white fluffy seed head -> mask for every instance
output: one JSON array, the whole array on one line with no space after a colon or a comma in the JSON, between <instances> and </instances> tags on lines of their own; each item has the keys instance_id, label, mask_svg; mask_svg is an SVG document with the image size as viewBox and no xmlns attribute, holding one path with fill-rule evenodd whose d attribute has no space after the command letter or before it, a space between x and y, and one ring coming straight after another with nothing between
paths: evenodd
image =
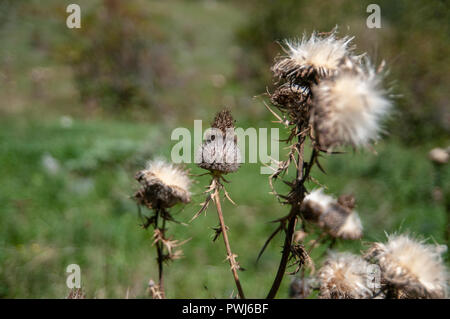
<instances>
[{"instance_id":1,"label":"white fluffy seed head","mask_svg":"<svg viewBox=\"0 0 450 319\"><path fill-rule=\"evenodd\" d=\"M357 239L361 238L363 234L362 233L363 228L359 215L355 212L354 212L348 216L349 217L345 219L345 221L337 231L336 236L345 239Z\"/></svg>"},{"instance_id":2,"label":"white fluffy seed head","mask_svg":"<svg viewBox=\"0 0 450 319\"><path fill-rule=\"evenodd\" d=\"M336 39L335 32L326 37L320 37L313 33L309 39L305 35L300 42L295 43L287 42L290 57L299 65L310 65L317 69L323 69L333 71L337 69L340 62L348 53L349 45L353 38L347 36L341 39Z\"/></svg>"},{"instance_id":3,"label":"white fluffy seed head","mask_svg":"<svg viewBox=\"0 0 450 319\"><path fill-rule=\"evenodd\" d=\"M317 85L313 87L313 92L315 103L314 114L312 120L314 123L315 133L322 148L328 149L342 145L350 145L354 147L363 147L378 139L381 132L381 121L387 115L391 108L391 102L386 96L386 92L381 86L381 78L370 66L366 66L365 72L354 72L348 71L339 73L337 76L322 81Z\"/></svg>"},{"instance_id":4,"label":"white fluffy seed head","mask_svg":"<svg viewBox=\"0 0 450 319\"><path fill-rule=\"evenodd\" d=\"M337 253L331 252L327 258L318 273L318 277L320 281L320 298L347 299L357 299L368 298L372 296L373 292L368 286L370 282L369 273L369 265L365 260L358 256L350 253Z\"/></svg>"},{"instance_id":5,"label":"white fluffy seed head","mask_svg":"<svg viewBox=\"0 0 450 319\"><path fill-rule=\"evenodd\" d=\"M163 183L168 186L174 186L187 191L191 185L191 181L188 176L188 173L183 169L170 163L168 163L161 159L156 160L148 161L146 167L147 174L159 179Z\"/></svg>"},{"instance_id":6,"label":"white fluffy seed head","mask_svg":"<svg viewBox=\"0 0 450 319\"><path fill-rule=\"evenodd\" d=\"M332 196L325 194L323 188L317 188L312 191L308 194L306 196L304 200L305 202L307 201L311 201L315 203L324 209L330 204L334 202L335 202L335 200Z\"/></svg>"},{"instance_id":7,"label":"white fluffy seed head","mask_svg":"<svg viewBox=\"0 0 450 319\"><path fill-rule=\"evenodd\" d=\"M314 190L304 198L301 208L301 212L306 220L316 223L330 235L334 237L346 239L358 239L362 237L363 233L363 228L359 217L356 211L349 207L346 207L333 197L324 193L322 188Z\"/></svg>"},{"instance_id":8,"label":"white fluffy seed head","mask_svg":"<svg viewBox=\"0 0 450 319\"><path fill-rule=\"evenodd\" d=\"M349 46L353 38L347 36L340 39L336 38L336 29L327 36L319 36L315 31L309 38L304 34L301 40L286 40L284 49L288 56L278 61L272 68L276 77L287 77L294 73L302 76L309 75L309 72L302 72L306 70L314 70L317 75L322 78L334 75L338 70L340 64L343 59L351 54L352 48Z\"/></svg>"},{"instance_id":9,"label":"white fluffy seed head","mask_svg":"<svg viewBox=\"0 0 450 319\"><path fill-rule=\"evenodd\" d=\"M137 173L136 178L141 184L142 188L135 195L136 199L141 203L152 208L159 206L166 208L170 207L179 202L186 203L190 201L190 195L189 188L191 184L191 181L188 176L188 172L183 169L165 161L160 159L148 161L145 169Z\"/></svg>"},{"instance_id":10,"label":"white fluffy seed head","mask_svg":"<svg viewBox=\"0 0 450 319\"><path fill-rule=\"evenodd\" d=\"M369 250L367 254L368 258L372 258L379 264L382 271L382 276L384 281L398 289L399 296L406 298L446 298L447 292L448 272L443 262L441 254L446 250L446 246L432 245L426 244L422 241L414 239L407 235L389 235L387 243L375 243Z\"/></svg>"}]
</instances>

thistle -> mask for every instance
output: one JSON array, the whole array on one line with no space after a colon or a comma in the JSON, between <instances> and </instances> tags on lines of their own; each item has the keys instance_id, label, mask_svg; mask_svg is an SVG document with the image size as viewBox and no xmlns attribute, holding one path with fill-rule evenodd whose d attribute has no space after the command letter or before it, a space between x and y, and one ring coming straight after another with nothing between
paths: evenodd
<instances>
[{"instance_id":1,"label":"thistle","mask_svg":"<svg viewBox=\"0 0 450 319\"><path fill-rule=\"evenodd\" d=\"M286 142L290 146L286 160L278 162L278 166L269 178L269 183L273 192L282 204L287 204L291 206L289 214L276 220L280 224L265 242L259 256L278 232L285 232L285 238L278 270L267 298L274 298L280 286L289 260L296 258L297 271L303 264L302 258L295 254L294 234L299 218L303 221L302 229L306 228L306 222L311 222L319 226L322 232L311 244L307 251L307 255L319 244L328 241L330 246L334 244L335 238L358 239L362 237L362 226L358 215L354 210L354 200L349 197L342 197L337 200L319 190L309 193L306 188L306 182L315 180L309 175L314 164L324 171L318 160L322 153L334 153L332 148L349 145L355 147L365 146L378 139L381 131L380 122L390 109L391 104L381 86L381 77L370 67L368 62L362 63L362 55L355 55L351 37L338 38L336 29L324 34L314 33L308 38L305 34L300 41L285 41L283 49L287 55L277 59L271 69L273 73L275 88L273 93L268 93L272 105L278 109L279 114L266 105L269 110L290 132ZM281 177L285 176L292 163L296 171L296 176L291 180L282 180L291 188L287 194L279 194L274 187L274 181ZM309 160L305 159L304 150L307 139L311 141L312 151Z\"/></svg>"},{"instance_id":2,"label":"thistle","mask_svg":"<svg viewBox=\"0 0 450 319\"><path fill-rule=\"evenodd\" d=\"M211 129L207 132L205 141L198 150L196 154L196 161L200 167L219 174L225 174L237 171L241 163L241 158L240 151L237 144L237 137L234 132L234 121L229 110L223 110L217 114L211 126Z\"/></svg>"},{"instance_id":3,"label":"thistle","mask_svg":"<svg viewBox=\"0 0 450 319\"><path fill-rule=\"evenodd\" d=\"M318 276L320 283L320 298L345 299L360 299L373 297L374 293L367 285L370 281L368 274L368 263L360 257L349 253L330 253L330 254L319 271Z\"/></svg>"},{"instance_id":4,"label":"thistle","mask_svg":"<svg viewBox=\"0 0 450 319\"><path fill-rule=\"evenodd\" d=\"M169 208L180 202L185 204L190 202L190 196L189 187L191 182L186 172L179 168L160 160L156 160L147 162L147 168L140 171L136 174L135 178L142 186L135 195L136 200L142 205L148 207L149 209L158 208Z\"/></svg>"},{"instance_id":5,"label":"thistle","mask_svg":"<svg viewBox=\"0 0 450 319\"><path fill-rule=\"evenodd\" d=\"M163 263L173 260L178 259L182 256L182 252L178 247L185 243L186 241L181 242L172 238L167 236L166 221L174 221L168 209L179 203L185 204L190 202L191 197L189 189L191 183L187 171L161 160L148 161L146 168L138 172L134 178L142 185L135 194L134 198L139 205L148 208L153 213L149 216L145 216L144 230L153 225L153 245L156 247L159 278L159 284L152 283L150 291L153 298L158 299L165 298L163 267Z\"/></svg>"},{"instance_id":6,"label":"thistle","mask_svg":"<svg viewBox=\"0 0 450 319\"><path fill-rule=\"evenodd\" d=\"M293 41L286 40L284 50L288 55L281 58L272 66L272 71L276 79L286 79L290 82L299 84L306 83L313 83L320 79L328 77L337 73L342 59L352 54L351 42L354 37L346 37L339 39L336 38L337 29L335 29L326 36L321 36L314 32L309 38L304 34L301 40Z\"/></svg>"},{"instance_id":7,"label":"thistle","mask_svg":"<svg viewBox=\"0 0 450 319\"><path fill-rule=\"evenodd\" d=\"M216 231L214 241L221 235L223 236L227 256L226 258L229 262L231 270L238 292L240 298L245 299L244 293L239 279L238 272L241 268L236 259L237 255L232 253L230 243L228 237L228 228L225 224L223 213L220 200L220 192L223 190L226 197L234 204L224 186L222 182L227 182L223 175L237 171L240 165L241 160L240 153L237 143L237 137L234 133L234 120L229 110L223 110L216 115L212 125L212 129L206 135L206 141L201 145L196 154L198 166L209 171L212 178L208 188L205 193L208 193L207 197L200 210L194 216L192 220L198 217L201 213L207 209L211 200L213 200L216 207L220 226Z\"/></svg>"},{"instance_id":8,"label":"thistle","mask_svg":"<svg viewBox=\"0 0 450 319\"><path fill-rule=\"evenodd\" d=\"M337 146L347 145L355 147L366 147L370 142L378 140L382 131L380 123L390 110L391 102L387 99L385 90L381 88L381 78L370 66L366 66L364 72L350 71L344 71L333 77L322 80L319 84L312 87L315 107L311 120L313 124L317 141L322 149L329 150Z\"/></svg>"},{"instance_id":9,"label":"thistle","mask_svg":"<svg viewBox=\"0 0 450 319\"><path fill-rule=\"evenodd\" d=\"M374 243L365 255L366 259L375 261L380 266L381 270L382 280L385 285L384 289L387 291L387 295L392 298L445 298L447 294L448 273L441 256L446 250L447 246L430 245L406 235L389 235L387 243Z\"/></svg>"},{"instance_id":10,"label":"thistle","mask_svg":"<svg viewBox=\"0 0 450 319\"><path fill-rule=\"evenodd\" d=\"M358 239L362 237L362 226L361 221L356 211L353 210L354 206L354 198L347 196L342 196L337 200L330 196L323 193L323 189L320 188L313 191L305 197L301 207L301 214L307 220L315 223L321 228L334 238L353 239Z\"/></svg>"}]
</instances>

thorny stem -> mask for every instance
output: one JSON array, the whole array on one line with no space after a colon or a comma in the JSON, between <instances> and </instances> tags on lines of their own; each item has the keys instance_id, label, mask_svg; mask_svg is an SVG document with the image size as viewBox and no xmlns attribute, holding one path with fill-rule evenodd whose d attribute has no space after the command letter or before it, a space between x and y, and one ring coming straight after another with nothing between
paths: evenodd
<instances>
[{"instance_id":1,"label":"thorny stem","mask_svg":"<svg viewBox=\"0 0 450 319\"><path fill-rule=\"evenodd\" d=\"M156 244L157 255L158 269L158 287L161 294L161 299L165 299L164 283L163 270L163 264L164 260L163 253L163 243L159 240ZM154 226L155 230L158 229L163 232L164 232L165 225L165 221L163 218L163 224L162 229L158 228L158 218L160 214L161 210L157 208L156 213L155 223Z\"/></svg>"},{"instance_id":2,"label":"thorny stem","mask_svg":"<svg viewBox=\"0 0 450 319\"><path fill-rule=\"evenodd\" d=\"M232 253L227 233L227 229L225 224L222 210L220 201L219 190L219 183L215 184L218 185L215 190L213 195L215 204L216 206L222 234L224 241L227 253L227 258L230 264L231 269L238 292L241 299L245 299L244 293L241 285L237 271L238 266L235 258L236 256Z\"/></svg>"},{"instance_id":3,"label":"thorny stem","mask_svg":"<svg viewBox=\"0 0 450 319\"><path fill-rule=\"evenodd\" d=\"M304 183L308 177L312 166L313 166L317 153L315 149L313 149L309 163L305 163L306 165L305 174L303 174L304 162L303 160L304 156L304 147L305 137L299 136L297 146L298 154L296 178L294 193L294 198L291 210L287 218L288 220L288 226L286 231L286 235L283 247L281 260L272 286L267 296L267 299L271 299L275 298L283 279L291 251L292 242L297 220L297 214L299 211L300 207L305 195Z\"/></svg>"},{"instance_id":4,"label":"thorny stem","mask_svg":"<svg viewBox=\"0 0 450 319\"><path fill-rule=\"evenodd\" d=\"M285 273L291 250L290 249L295 228L297 219L295 215L296 215L295 209L296 205L293 205L290 213L288 227L283 247L282 255L276 276L273 283L271 288L267 296L267 299L274 299L280 286Z\"/></svg>"}]
</instances>

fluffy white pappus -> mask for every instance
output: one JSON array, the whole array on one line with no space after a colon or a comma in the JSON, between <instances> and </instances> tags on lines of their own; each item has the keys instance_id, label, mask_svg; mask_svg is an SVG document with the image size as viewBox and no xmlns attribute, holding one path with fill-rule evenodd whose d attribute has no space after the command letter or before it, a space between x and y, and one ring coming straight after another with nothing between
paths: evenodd
<instances>
[{"instance_id":1,"label":"fluffy white pappus","mask_svg":"<svg viewBox=\"0 0 450 319\"><path fill-rule=\"evenodd\" d=\"M370 298L375 292L368 286L370 282L369 273L369 263L360 257L350 253L341 253L331 252L318 272L318 276L320 283L320 298L329 299L357 299Z\"/></svg>"},{"instance_id":2,"label":"fluffy white pappus","mask_svg":"<svg viewBox=\"0 0 450 319\"><path fill-rule=\"evenodd\" d=\"M345 239L358 239L362 237L363 233L363 228L359 215L354 210L348 217L338 230L335 237L339 237Z\"/></svg>"},{"instance_id":3,"label":"fluffy white pappus","mask_svg":"<svg viewBox=\"0 0 450 319\"><path fill-rule=\"evenodd\" d=\"M189 193L189 188L191 184L191 181L186 171L180 167L176 166L161 159L155 159L147 162L146 168L144 172L147 177L154 178L158 179L163 184L170 187L176 187Z\"/></svg>"},{"instance_id":4,"label":"fluffy white pappus","mask_svg":"<svg viewBox=\"0 0 450 319\"><path fill-rule=\"evenodd\" d=\"M324 209L331 203L335 202L336 201L332 196L325 194L323 188L319 188L312 190L310 193L305 196L304 201L310 201L318 205Z\"/></svg>"},{"instance_id":5,"label":"fluffy white pappus","mask_svg":"<svg viewBox=\"0 0 450 319\"><path fill-rule=\"evenodd\" d=\"M321 81L319 84L313 87L313 92L316 105L313 120L317 137L321 146L328 149L335 146L346 145L350 145L356 147L363 147L378 139L382 131L381 124L382 119L389 113L392 105L391 101L386 97L386 92L381 86L381 76L377 75L371 66L366 66L365 72L342 72L335 77Z\"/></svg>"},{"instance_id":6,"label":"fluffy white pappus","mask_svg":"<svg viewBox=\"0 0 450 319\"><path fill-rule=\"evenodd\" d=\"M306 196L302 204L301 211L305 219L316 223L330 235L334 237L353 240L362 238L363 233L363 227L361 221L357 212L350 208L346 207L333 197L324 193L322 187L314 190Z\"/></svg>"},{"instance_id":7,"label":"fluffy white pappus","mask_svg":"<svg viewBox=\"0 0 450 319\"><path fill-rule=\"evenodd\" d=\"M300 41L285 41L286 46L285 50L289 57L298 67L307 66L311 66L318 72L320 76L332 75L337 70L342 59L351 53L352 48L349 46L354 37L346 36L340 39L336 39L336 31L333 31L331 34L325 37L318 36L316 32L315 32L308 38L305 34Z\"/></svg>"},{"instance_id":8,"label":"fluffy white pappus","mask_svg":"<svg viewBox=\"0 0 450 319\"><path fill-rule=\"evenodd\" d=\"M370 254L379 264L382 270L383 279L400 290L400 295L406 298L442 298L446 297L447 293L448 273L441 256L447 246L434 245L426 244L422 241L414 239L407 235L389 235L387 243L375 243L373 247L369 250Z\"/></svg>"}]
</instances>

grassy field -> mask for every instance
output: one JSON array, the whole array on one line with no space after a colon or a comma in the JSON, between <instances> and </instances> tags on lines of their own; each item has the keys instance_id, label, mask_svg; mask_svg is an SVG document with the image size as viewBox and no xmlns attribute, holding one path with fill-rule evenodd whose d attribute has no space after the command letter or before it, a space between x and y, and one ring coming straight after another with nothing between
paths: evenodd
<instances>
[{"instance_id":1,"label":"grassy field","mask_svg":"<svg viewBox=\"0 0 450 319\"><path fill-rule=\"evenodd\" d=\"M36 123L5 118L1 120L0 139L2 151L0 155L2 182L0 186L0 235L0 295L5 297L63 298L67 293L65 267L72 263L80 264L82 272L82 284L89 297L126 297L145 297L147 280L157 277L154 247L151 246L151 234L140 228L136 205L129 197L138 186L132 176L150 158L169 155L170 147L158 127L113 121L75 121L71 124L64 118ZM384 232L410 231L442 243L445 225L445 208L431 199L435 171L427 158L427 147L405 148L393 141L375 146L378 154L360 153L333 156L322 160L328 175L314 169L313 175L333 193L353 193L357 200L357 208L365 227L365 235L362 241L354 243L338 242L336 249L348 249L358 252L366 241L384 240ZM259 174L259 164L246 164L238 172L229 176L231 182L228 189L237 206L225 203L224 208L232 245L246 271L242 272L242 281L249 297L264 297L276 270L282 238L276 237L259 263L255 264L256 254L275 225L268 222L284 215L288 209L278 205L276 199L270 194L266 176ZM202 216L187 226L174 225L169 232L179 239L192 238L183 248L185 257L169 266L167 274L167 297L218 297L228 297L234 289L221 241L212 242L213 228L218 224L215 212L211 207L206 216ZM203 176L193 188L193 202L185 208L175 207L174 214L176 219L187 223L197 210L203 199L202 191L208 180ZM289 279L286 278L279 297L286 297ZM199 169L193 167L192 173L200 173ZM442 177L450 176L447 168Z\"/></svg>"}]
</instances>

